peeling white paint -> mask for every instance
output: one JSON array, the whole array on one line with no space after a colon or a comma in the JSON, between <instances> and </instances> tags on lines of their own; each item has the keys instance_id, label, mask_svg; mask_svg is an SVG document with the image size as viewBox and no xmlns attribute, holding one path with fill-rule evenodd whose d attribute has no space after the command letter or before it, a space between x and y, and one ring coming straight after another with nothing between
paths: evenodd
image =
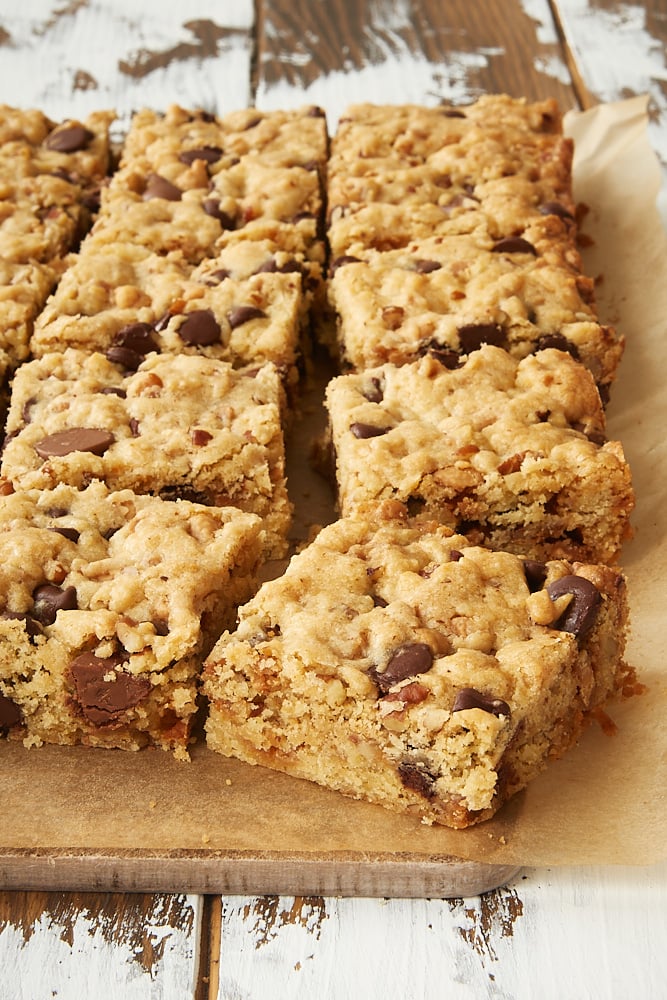
<instances>
[{"instance_id":1,"label":"peeling white paint","mask_svg":"<svg viewBox=\"0 0 667 1000\"><path fill-rule=\"evenodd\" d=\"M667 93L664 85L667 81L667 56L663 42L651 35L647 26L646 9L644 5L620 3L610 9L590 6L586 0L559 0L559 8L567 38L588 89L602 101L616 101L634 94L650 94L653 107L659 114L661 121L650 121L648 128L650 142L667 168Z\"/></svg>"}]
</instances>

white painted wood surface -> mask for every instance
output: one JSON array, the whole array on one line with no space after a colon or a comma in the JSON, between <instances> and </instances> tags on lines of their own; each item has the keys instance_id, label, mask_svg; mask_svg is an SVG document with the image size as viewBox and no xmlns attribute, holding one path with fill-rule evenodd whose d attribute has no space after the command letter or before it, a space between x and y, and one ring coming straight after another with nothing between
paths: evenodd
<instances>
[{"instance_id":1,"label":"white painted wood surface","mask_svg":"<svg viewBox=\"0 0 667 1000\"><path fill-rule=\"evenodd\" d=\"M597 868L526 871L511 884L478 898L445 901L270 897L223 897L219 943L214 934L211 969L200 967L203 897L156 897L138 933L138 920L79 907L46 907L30 921L0 919L0 1000L79 1000L83 998L173 1000L292 998L438 1000L453 998L507 1000L662 1000L667 994L667 864L646 868ZM253 0L107 0L24 0L18 4L0 4L0 101L39 107L56 118L83 114L92 108L114 106L123 118L141 104L161 108L173 100L220 111L245 106L253 96L251 79ZM501 55L492 40L472 54L454 39L447 65L433 66L400 41L409 9L406 0L379 0L373 9L388 29L384 60L362 69L322 77L309 88L259 82L256 102L265 107L294 106L310 99L324 105L333 122L342 106L362 94L365 99L462 100L476 96L474 75ZM651 93L656 112L650 138L667 165L667 69L664 46L649 30L646 4L558 0L562 26L587 91L596 99L615 100L631 91ZM546 80L568 79L547 0L521 0L521 7L534 26L535 42L551 48L533 56ZM285 58L307 61L309 38Z\"/></svg>"}]
</instances>

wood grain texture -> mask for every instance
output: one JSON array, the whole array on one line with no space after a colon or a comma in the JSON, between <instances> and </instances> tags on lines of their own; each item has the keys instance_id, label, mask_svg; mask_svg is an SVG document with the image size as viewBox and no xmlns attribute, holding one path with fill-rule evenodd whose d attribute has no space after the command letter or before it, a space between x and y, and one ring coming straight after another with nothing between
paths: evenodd
<instances>
[{"instance_id":1,"label":"wood grain texture","mask_svg":"<svg viewBox=\"0 0 667 1000\"><path fill-rule=\"evenodd\" d=\"M584 105L621 100L633 96L647 94L650 98L650 112L649 134L653 145L664 166L667 179L667 0L648 0L642 3L630 3L619 0L557 0L556 10L564 40L576 70Z\"/></svg>"},{"instance_id":2,"label":"wood grain texture","mask_svg":"<svg viewBox=\"0 0 667 1000\"><path fill-rule=\"evenodd\" d=\"M576 98L547 0L507 0L502 4L417 0L264 0L259 25L256 97L259 106L276 107L297 99L300 93L325 107L334 121L347 103L362 100L396 103L411 101L432 104L442 101L465 103L485 92L502 91L535 99L551 95L559 99L565 109L576 106Z\"/></svg>"},{"instance_id":3,"label":"wood grain texture","mask_svg":"<svg viewBox=\"0 0 667 1000\"><path fill-rule=\"evenodd\" d=\"M33 0L23 6L5 4L0 11L0 102L41 109L55 119L84 115L95 108L115 108L123 128L132 110L142 106L164 109L172 101L213 111L234 109L250 103L250 69L253 50L254 0L235 0L221 4L206 0L191 0L185 5L177 0L164 0L159 4L137 3L132 0L70 0Z\"/></svg>"},{"instance_id":4,"label":"wood grain texture","mask_svg":"<svg viewBox=\"0 0 667 1000\"><path fill-rule=\"evenodd\" d=\"M110 893L2 892L0 896L0 1000L40 1000L47 997L69 998L100 997L133 1000L149 996L154 1000L193 997L198 971L199 928L202 902L199 897Z\"/></svg>"},{"instance_id":5,"label":"wood grain texture","mask_svg":"<svg viewBox=\"0 0 667 1000\"><path fill-rule=\"evenodd\" d=\"M223 900L220 978L217 1000L246 997L256 1000L274 1000L276 984L281 983L281 1000L320 996L338 1000L364 996L365 1000L399 997L403 1000L534 1000L575 1000L620 1000L627 997L663 997L667 960L663 944L667 930L666 866L655 869L559 869L528 873L504 887L474 899L414 900L325 899L317 897L263 897ZM601 895L599 885L606 884L607 892Z\"/></svg>"}]
</instances>

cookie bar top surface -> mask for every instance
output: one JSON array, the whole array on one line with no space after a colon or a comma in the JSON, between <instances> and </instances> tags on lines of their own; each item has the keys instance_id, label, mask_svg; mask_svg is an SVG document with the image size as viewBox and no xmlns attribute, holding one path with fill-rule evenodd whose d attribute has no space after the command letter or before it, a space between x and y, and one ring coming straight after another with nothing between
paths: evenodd
<instances>
[{"instance_id":1,"label":"cookie bar top surface","mask_svg":"<svg viewBox=\"0 0 667 1000\"><path fill-rule=\"evenodd\" d=\"M420 515L441 520L453 527L463 524L496 546L541 557L548 553L602 562L615 560L629 531L629 518L634 501L630 473L619 442L606 441L604 415L600 397L590 373L567 354L549 348L518 361L499 348L487 345L468 356L467 361L451 371L432 356L399 368L391 365L339 377L328 384L326 398L336 459L340 509L345 515L393 498L416 508Z\"/></svg>"},{"instance_id":2,"label":"cookie bar top surface","mask_svg":"<svg viewBox=\"0 0 667 1000\"><path fill-rule=\"evenodd\" d=\"M312 544L292 560L282 578L263 585L255 597L240 610L238 630L219 639L206 664L205 689L212 703L207 732L211 747L395 808L411 809L425 821L463 827L486 817L542 768L549 755L562 753L577 735L583 713L613 692L621 663L626 612L622 577L608 568L565 563L531 564L516 556L474 547L445 528L377 518L373 523L347 517L323 529ZM577 625L563 613L577 607Z\"/></svg>"},{"instance_id":3,"label":"cookie bar top surface","mask_svg":"<svg viewBox=\"0 0 667 1000\"><path fill-rule=\"evenodd\" d=\"M27 616L50 636L59 636L64 644L82 645L97 633L100 641L114 637L128 652L137 653L150 649L153 662L163 667L203 646L201 616L215 605L215 592L224 585L238 562L248 574L259 562L261 525L258 517L232 508L208 507L186 501L169 502L124 490L112 492L100 481L81 491L63 484L50 491L22 490L0 498L0 530L2 615ZM58 592L73 587L72 608L58 604ZM52 595L37 592L40 587L54 587ZM252 557L242 555L246 545ZM71 614L57 614L60 607Z\"/></svg>"},{"instance_id":4,"label":"cookie bar top surface","mask_svg":"<svg viewBox=\"0 0 667 1000\"><path fill-rule=\"evenodd\" d=\"M0 104L0 177L11 176L15 178L60 172L73 183L84 184L91 181L101 181L108 172L110 151L109 128L115 116L112 111L95 111L82 120L71 120L55 123L39 111L19 109Z\"/></svg>"},{"instance_id":5,"label":"cookie bar top surface","mask_svg":"<svg viewBox=\"0 0 667 1000\"><path fill-rule=\"evenodd\" d=\"M14 382L2 473L22 488L49 488L62 481L81 487L97 477L113 489L130 488L136 492L194 499L220 506L234 505L266 518L270 546L281 548L291 511L286 492L281 414L282 388L274 365L238 372L225 362L193 356L150 355L132 372L100 355L70 349L21 365Z\"/></svg>"},{"instance_id":6,"label":"cookie bar top surface","mask_svg":"<svg viewBox=\"0 0 667 1000\"><path fill-rule=\"evenodd\" d=\"M502 95L485 95L476 102L466 106L443 106L429 108L413 104L389 105L362 103L351 105L342 113L336 134L332 139L332 156L336 155L343 148L352 157L362 156L367 159L390 158L401 160L423 161L434 152L460 140L473 129L483 129L502 136L559 134L562 129L562 121L557 102L550 100L532 103Z\"/></svg>"},{"instance_id":7,"label":"cookie bar top surface","mask_svg":"<svg viewBox=\"0 0 667 1000\"><path fill-rule=\"evenodd\" d=\"M293 110L264 112L257 109L244 109L217 117L205 112L189 111L177 105L172 105L162 114L146 108L140 110L133 116L123 148L121 165L143 158L151 163L158 172L165 168L175 170L175 160L181 163L181 170L199 161L209 175L219 172L248 156L261 158L267 165L280 166L308 165L315 161L322 165L326 159L328 143L325 118L320 109L311 106Z\"/></svg>"},{"instance_id":8,"label":"cookie bar top surface","mask_svg":"<svg viewBox=\"0 0 667 1000\"><path fill-rule=\"evenodd\" d=\"M502 346L520 358L546 343L542 338L555 337L590 369L600 384L613 381L623 350L622 335L598 323L591 280L580 272L578 253L564 236L561 221L553 216L531 222L522 235L494 242L485 231L416 241L401 249L383 252L367 251L361 259L342 257L329 282L329 298L338 321L338 335L342 356L354 368L364 368L390 361L397 363L413 360L432 345L451 348L464 354L486 342Z\"/></svg>"},{"instance_id":9,"label":"cookie bar top surface","mask_svg":"<svg viewBox=\"0 0 667 1000\"><path fill-rule=\"evenodd\" d=\"M145 324L146 343L140 354L156 351L176 353L194 353L229 361L237 367L252 363L274 362L288 373L296 364L299 330L299 312L302 302L302 272L298 266L293 270L286 259L276 262L269 252L255 257L256 271L247 262L247 253L228 251L223 260L207 257L203 270L196 270L178 250L162 256L132 243L109 242L100 234L85 240L80 253L70 258L70 265L37 321L30 346L36 356L68 347L91 351L105 351L132 342L131 330ZM240 258L236 281L232 269L235 257Z\"/></svg>"},{"instance_id":10,"label":"cookie bar top surface","mask_svg":"<svg viewBox=\"0 0 667 1000\"><path fill-rule=\"evenodd\" d=\"M235 622L236 607L256 589L255 575L261 559L262 533L259 518L232 508L210 508L184 501L171 502L124 491L111 493L99 481L81 491L61 484L52 491L20 491L0 498L0 537L2 606L0 610L0 697L4 708L0 733L35 747L45 742L136 749L148 744L172 751L178 758L187 759L192 725L198 707L197 682L202 659L222 630Z\"/></svg>"}]
</instances>

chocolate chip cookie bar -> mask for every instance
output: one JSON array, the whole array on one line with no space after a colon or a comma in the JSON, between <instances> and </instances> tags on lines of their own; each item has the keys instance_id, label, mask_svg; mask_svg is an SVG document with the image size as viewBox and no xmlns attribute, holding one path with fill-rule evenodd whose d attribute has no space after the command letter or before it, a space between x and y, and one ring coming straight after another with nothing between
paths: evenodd
<instances>
[{"instance_id":1,"label":"chocolate chip cookie bar","mask_svg":"<svg viewBox=\"0 0 667 1000\"><path fill-rule=\"evenodd\" d=\"M98 352L92 354L71 349L22 364L14 377L1 470L16 489L51 489L61 482L83 488L97 478L113 490L126 489L171 499L182 498L217 506L234 506L260 516L265 530L265 554L282 558L292 511L286 485L281 417L283 390L276 366L269 365L236 371L226 362L198 356L148 354L144 360L130 343L118 347L117 362Z\"/></svg>"},{"instance_id":2,"label":"chocolate chip cookie bar","mask_svg":"<svg viewBox=\"0 0 667 1000\"><path fill-rule=\"evenodd\" d=\"M237 253L242 265L235 270L232 251L223 258L206 259L203 270L196 269L177 251L161 255L137 244L109 242L101 234L87 237L37 319L31 341L32 354L37 356L71 347L86 351L115 352L140 328L146 341L142 355L152 351L175 354L194 353L228 361L236 367L272 362L283 372L286 384L297 384L303 307L302 274L298 266L271 265L274 259L266 252L256 255L257 269L242 266L248 254Z\"/></svg>"},{"instance_id":3,"label":"chocolate chip cookie bar","mask_svg":"<svg viewBox=\"0 0 667 1000\"><path fill-rule=\"evenodd\" d=\"M572 142L563 136L561 116L557 104L551 100L531 104L502 95L486 95L470 106L427 108L413 105L391 106L360 104L347 109L332 140L328 176L329 234L333 257L354 252L356 246L396 248L420 236L423 230L435 235L464 232L483 225L495 239L519 234L527 222L540 213L553 214L573 223L574 207L571 188Z\"/></svg>"},{"instance_id":4,"label":"chocolate chip cookie bar","mask_svg":"<svg viewBox=\"0 0 667 1000\"><path fill-rule=\"evenodd\" d=\"M621 359L624 345L622 335L599 322L593 300L593 282L580 273L578 253L564 239L560 220L552 217L534 220L520 236L494 241L481 232L418 240L399 250L368 251L363 259L345 257L339 261L329 283L329 297L337 319L338 339L343 362L358 370L389 362L400 365L414 360L431 348L452 350L464 356L486 343L501 347L519 359L544 346L555 346L569 352L591 371L601 390L607 394Z\"/></svg>"},{"instance_id":5,"label":"chocolate chip cookie bar","mask_svg":"<svg viewBox=\"0 0 667 1000\"><path fill-rule=\"evenodd\" d=\"M108 173L110 164L109 128L114 116L111 112L97 111L82 121L54 122L38 110L24 110L0 104L0 257L16 263L52 261L70 250L89 226L96 206L100 187Z\"/></svg>"},{"instance_id":6,"label":"chocolate chip cookie bar","mask_svg":"<svg viewBox=\"0 0 667 1000\"><path fill-rule=\"evenodd\" d=\"M310 780L337 791L419 817L424 822L463 828L490 817L504 802L577 741L587 714L613 694L625 670L622 660L627 611L624 579L611 568L557 560L544 563L474 546L445 527L379 516L373 522L347 517L323 529L312 544L292 559L283 577L265 584L240 611L238 628L220 637L205 664L203 688L208 699L207 740L213 750Z\"/></svg>"},{"instance_id":7,"label":"chocolate chip cookie bar","mask_svg":"<svg viewBox=\"0 0 667 1000\"><path fill-rule=\"evenodd\" d=\"M110 228L116 238L148 239L155 250L161 234L169 241L169 216L184 230L183 252L196 261L214 255L214 241L220 237L224 245L237 239L266 238L272 222L277 250L287 250L289 243L298 242L298 251L321 262L325 253L322 236L323 182L328 146L325 118L319 109L309 108L288 112L241 111L221 118L172 106L163 116L146 109L133 116L119 167L103 195L98 230Z\"/></svg>"},{"instance_id":8,"label":"chocolate chip cookie bar","mask_svg":"<svg viewBox=\"0 0 667 1000\"><path fill-rule=\"evenodd\" d=\"M620 442L606 440L604 411L591 374L567 354L550 348L518 361L500 348L487 345L469 355L465 362L435 352L414 363L398 367L389 365L333 379L326 390L340 511L373 516L374 509L385 501L400 501L414 516L439 521L483 544L537 558L565 558L591 562L615 562L630 531L630 517L634 501L630 472Z\"/></svg>"},{"instance_id":9,"label":"chocolate chip cookie bar","mask_svg":"<svg viewBox=\"0 0 667 1000\"><path fill-rule=\"evenodd\" d=\"M0 733L34 746L44 743L137 749L151 744L187 760L192 725L198 708L197 684L202 660L223 628L234 625L237 605L252 595L261 554L261 525L259 517L233 509L139 496L128 490L111 492L99 481L80 491L62 484L51 491L21 491L0 496Z\"/></svg>"}]
</instances>

